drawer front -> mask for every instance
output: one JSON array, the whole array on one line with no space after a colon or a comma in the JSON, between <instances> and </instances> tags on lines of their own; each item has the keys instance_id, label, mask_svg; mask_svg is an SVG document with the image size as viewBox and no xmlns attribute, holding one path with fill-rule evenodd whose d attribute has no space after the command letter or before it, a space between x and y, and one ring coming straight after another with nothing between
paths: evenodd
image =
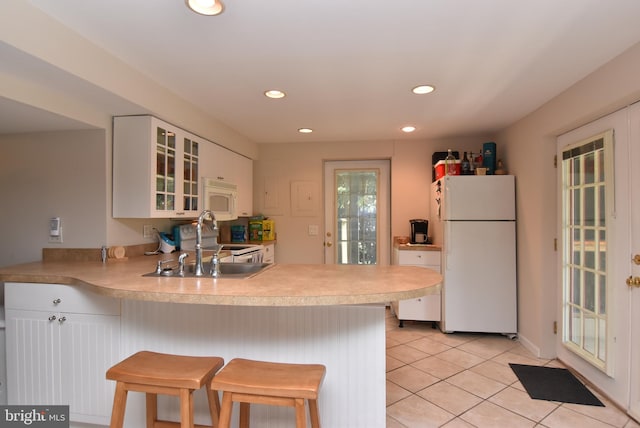
<instances>
[{"instance_id":1,"label":"drawer front","mask_svg":"<svg viewBox=\"0 0 640 428\"><path fill-rule=\"evenodd\" d=\"M399 256L398 260L400 265L415 265L436 266L440 267L440 251L399 251Z\"/></svg>"},{"instance_id":2,"label":"drawer front","mask_svg":"<svg viewBox=\"0 0 640 428\"><path fill-rule=\"evenodd\" d=\"M89 291L82 290L77 287L57 284L29 283L5 283L5 308L10 309L20 309L40 311L114 315L120 315L120 300L96 294Z\"/></svg>"},{"instance_id":3,"label":"drawer front","mask_svg":"<svg viewBox=\"0 0 640 428\"><path fill-rule=\"evenodd\" d=\"M441 317L441 307L440 294L434 294L418 298L399 301L398 304L397 318L401 320L434 321L440 321Z\"/></svg>"}]
</instances>

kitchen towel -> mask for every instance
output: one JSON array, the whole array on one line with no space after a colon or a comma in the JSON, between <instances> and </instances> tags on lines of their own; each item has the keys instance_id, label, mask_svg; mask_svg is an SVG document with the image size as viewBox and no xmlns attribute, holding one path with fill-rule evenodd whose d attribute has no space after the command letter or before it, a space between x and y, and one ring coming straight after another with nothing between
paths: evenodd
<instances>
[{"instance_id":1,"label":"kitchen towel","mask_svg":"<svg viewBox=\"0 0 640 428\"><path fill-rule=\"evenodd\" d=\"M531 398L544 400L604 407L604 404L590 391L567 369L548 367L514 364L509 363L512 369Z\"/></svg>"}]
</instances>

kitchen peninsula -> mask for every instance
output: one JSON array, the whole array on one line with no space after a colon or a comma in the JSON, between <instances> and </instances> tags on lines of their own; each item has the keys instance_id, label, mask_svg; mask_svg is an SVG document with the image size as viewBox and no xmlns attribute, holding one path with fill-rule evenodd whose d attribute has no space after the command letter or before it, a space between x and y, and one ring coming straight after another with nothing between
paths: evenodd
<instances>
[{"instance_id":1,"label":"kitchen peninsula","mask_svg":"<svg viewBox=\"0 0 640 428\"><path fill-rule=\"evenodd\" d=\"M19 365L11 373L8 386L10 403L70 404L72 426L84 427L83 422L108 426L114 384L103 379L107 367L140 349L190 355L219 355L227 361L235 357L287 362L311 362L325 364L328 370L319 400L322 425L329 427L385 427L385 316L384 303L438 292L441 276L433 270L407 266L296 265L276 264L247 279L148 277L142 275L153 271L157 259L171 256L132 257L125 261L91 262L38 262L0 269L0 281L5 282L8 344L21 345L8 349L8 364ZM39 323L45 333L53 336L51 348L58 346L61 373L39 372L50 383L51 393L46 395L27 371L42 366L37 362L23 362L30 346L41 346L23 336ZM259 427L293 425L290 408L258 407L252 413L252 426ZM125 427L140 427L144 420L144 400L141 394L130 394ZM178 419L177 401L160 401L161 417ZM196 423L207 423L204 395L196 396ZM48 359L52 353L37 349L34 353ZM74 322L75 313L81 313L83 320ZM58 297L58 293L70 293L70 298ZM74 306L65 311L65 305L69 300ZM52 316L67 323L48 321ZM32 321L42 314L42 321ZM70 333L62 332L68 326Z\"/></svg>"}]
</instances>

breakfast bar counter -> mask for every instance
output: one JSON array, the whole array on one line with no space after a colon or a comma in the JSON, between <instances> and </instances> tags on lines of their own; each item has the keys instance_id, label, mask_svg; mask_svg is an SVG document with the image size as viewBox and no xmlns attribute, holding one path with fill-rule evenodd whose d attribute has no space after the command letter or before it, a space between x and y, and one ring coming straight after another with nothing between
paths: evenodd
<instances>
[{"instance_id":1,"label":"breakfast bar counter","mask_svg":"<svg viewBox=\"0 0 640 428\"><path fill-rule=\"evenodd\" d=\"M29 282L63 284L85 287L96 293L118 298L162 302L249 306L315 306L378 303L417 297L437 292L441 279L437 272L414 267L363 265L328 265L274 264L253 276L244 279L203 277L199 278L161 277L144 277L143 275L154 271L157 260L170 259L171 255L133 257L122 261L109 259L106 263L96 262L35 262L0 269L0 282Z\"/></svg>"},{"instance_id":2,"label":"breakfast bar counter","mask_svg":"<svg viewBox=\"0 0 640 428\"><path fill-rule=\"evenodd\" d=\"M71 428L108 427L115 383L105 379L106 370L115 363L140 350L186 355L217 355L228 361L240 358L279 362L324 364L327 372L319 394L319 412L323 426L335 428L382 428L386 426L385 303L438 292L441 276L434 271L418 267L402 266L304 265L275 264L246 279L142 276L154 271L157 261L174 255L131 257L125 260L98 262L47 261L24 264L0 269L0 281L5 282L8 392L8 405L69 404ZM251 427L293 427L295 419L290 407L256 406L251 412ZM143 394L131 393L128 397L125 428L138 428L145 425L145 402ZM176 397L159 397L159 418L178 421L180 413ZM204 391L196 391L194 408L196 424L210 424ZM237 411L232 424L237 427Z\"/></svg>"}]
</instances>

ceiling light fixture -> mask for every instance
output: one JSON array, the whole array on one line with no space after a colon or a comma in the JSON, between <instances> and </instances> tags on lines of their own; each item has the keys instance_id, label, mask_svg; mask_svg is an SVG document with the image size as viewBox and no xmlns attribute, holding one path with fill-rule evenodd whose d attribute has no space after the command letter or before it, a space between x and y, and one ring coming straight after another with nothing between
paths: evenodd
<instances>
[{"instance_id":1,"label":"ceiling light fixture","mask_svg":"<svg viewBox=\"0 0 640 428\"><path fill-rule=\"evenodd\" d=\"M420 85L413 88L412 91L415 94L421 95L423 94L427 94L432 92L435 91L435 87L431 85Z\"/></svg>"},{"instance_id":2,"label":"ceiling light fixture","mask_svg":"<svg viewBox=\"0 0 640 428\"><path fill-rule=\"evenodd\" d=\"M268 97L268 98L277 99L283 98L287 95L282 91L278 90L273 89L275 90L268 90L264 92L264 95Z\"/></svg>"},{"instance_id":3,"label":"ceiling light fixture","mask_svg":"<svg viewBox=\"0 0 640 428\"><path fill-rule=\"evenodd\" d=\"M212 16L217 15L223 12L224 6L221 0L185 0L186 5L193 11L199 14L203 15Z\"/></svg>"},{"instance_id":4,"label":"ceiling light fixture","mask_svg":"<svg viewBox=\"0 0 640 428\"><path fill-rule=\"evenodd\" d=\"M299 128L298 131L300 133L304 133L306 134L311 133L314 131L310 128Z\"/></svg>"},{"instance_id":5,"label":"ceiling light fixture","mask_svg":"<svg viewBox=\"0 0 640 428\"><path fill-rule=\"evenodd\" d=\"M417 129L413 126L405 126L401 128L402 131L406 133L410 133L415 131Z\"/></svg>"}]
</instances>

